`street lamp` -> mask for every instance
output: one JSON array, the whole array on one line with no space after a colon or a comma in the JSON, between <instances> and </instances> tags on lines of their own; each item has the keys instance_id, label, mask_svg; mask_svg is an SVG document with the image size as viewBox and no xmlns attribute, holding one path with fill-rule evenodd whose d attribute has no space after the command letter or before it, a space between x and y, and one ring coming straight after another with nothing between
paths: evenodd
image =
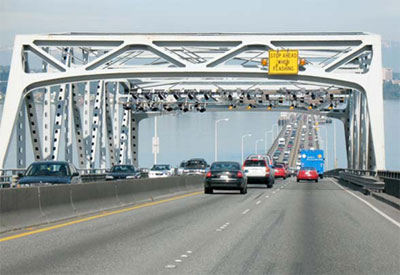
<instances>
[{"instance_id":1,"label":"street lamp","mask_svg":"<svg viewBox=\"0 0 400 275\"><path fill-rule=\"evenodd\" d=\"M218 137L217 124L222 121L229 121L229 119L227 118L223 118L225 119L220 119L215 121L215 136L214 140L215 146L215 161L217 161L218 157L218 141L217 143Z\"/></svg>"},{"instance_id":2,"label":"street lamp","mask_svg":"<svg viewBox=\"0 0 400 275\"><path fill-rule=\"evenodd\" d=\"M268 152L267 151L268 146L267 141L268 141L267 136L268 133L271 133L271 140L272 142L273 135L273 131L271 130L267 131L265 131L265 154L267 155Z\"/></svg>"},{"instance_id":3,"label":"street lamp","mask_svg":"<svg viewBox=\"0 0 400 275\"><path fill-rule=\"evenodd\" d=\"M244 161L244 138L253 136L250 134L246 134L242 136L241 139L241 163L245 162Z\"/></svg>"},{"instance_id":4,"label":"street lamp","mask_svg":"<svg viewBox=\"0 0 400 275\"><path fill-rule=\"evenodd\" d=\"M256 139L255 146L255 154L258 154L258 142L261 142L265 140L263 139L258 139L257 141Z\"/></svg>"},{"instance_id":5,"label":"street lamp","mask_svg":"<svg viewBox=\"0 0 400 275\"><path fill-rule=\"evenodd\" d=\"M337 155L336 150L337 152L336 145L337 145L336 142L336 119L333 119L334 133L334 168L337 169L337 157L336 153Z\"/></svg>"}]
</instances>

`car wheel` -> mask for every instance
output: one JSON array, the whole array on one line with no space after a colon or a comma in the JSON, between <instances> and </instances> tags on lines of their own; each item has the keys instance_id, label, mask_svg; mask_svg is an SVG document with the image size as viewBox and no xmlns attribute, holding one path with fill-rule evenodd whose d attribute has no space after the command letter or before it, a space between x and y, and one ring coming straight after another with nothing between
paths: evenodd
<instances>
[{"instance_id":1,"label":"car wheel","mask_svg":"<svg viewBox=\"0 0 400 275\"><path fill-rule=\"evenodd\" d=\"M283 180L286 180L286 177L283 177Z\"/></svg>"},{"instance_id":2,"label":"car wheel","mask_svg":"<svg viewBox=\"0 0 400 275\"><path fill-rule=\"evenodd\" d=\"M295 181L300 182L300 180L298 179Z\"/></svg>"},{"instance_id":3,"label":"car wheel","mask_svg":"<svg viewBox=\"0 0 400 275\"><path fill-rule=\"evenodd\" d=\"M240 191L241 194L246 194L247 193L247 189L246 188L242 188Z\"/></svg>"},{"instance_id":4,"label":"car wheel","mask_svg":"<svg viewBox=\"0 0 400 275\"><path fill-rule=\"evenodd\" d=\"M315 182L318 182L318 179L316 179Z\"/></svg>"},{"instance_id":5,"label":"car wheel","mask_svg":"<svg viewBox=\"0 0 400 275\"><path fill-rule=\"evenodd\" d=\"M205 188L204 191L205 194L212 194L213 193L213 189L209 188Z\"/></svg>"},{"instance_id":6,"label":"car wheel","mask_svg":"<svg viewBox=\"0 0 400 275\"><path fill-rule=\"evenodd\" d=\"M320 178L323 179L323 175L321 173Z\"/></svg>"}]
</instances>

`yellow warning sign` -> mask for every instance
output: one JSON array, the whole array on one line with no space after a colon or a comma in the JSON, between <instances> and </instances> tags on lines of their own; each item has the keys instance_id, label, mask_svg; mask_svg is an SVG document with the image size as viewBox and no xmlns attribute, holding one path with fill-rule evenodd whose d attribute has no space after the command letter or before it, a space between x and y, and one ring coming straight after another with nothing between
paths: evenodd
<instances>
[{"instance_id":1,"label":"yellow warning sign","mask_svg":"<svg viewBox=\"0 0 400 275\"><path fill-rule=\"evenodd\" d=\"M269 50L268 74L273 75L287 75L298 74L298 58L299 60L298 50Z\"/></svg>"}]
</instances>

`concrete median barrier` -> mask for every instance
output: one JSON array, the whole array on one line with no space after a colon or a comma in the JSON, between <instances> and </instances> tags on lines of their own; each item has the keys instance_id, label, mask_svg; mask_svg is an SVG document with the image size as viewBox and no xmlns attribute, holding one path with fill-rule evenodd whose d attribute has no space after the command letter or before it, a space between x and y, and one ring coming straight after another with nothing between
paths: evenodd
<instances>
[{"instance_id":1,"label":"concrete median barrier","mask_svg":"<svg viewBox=\"0 0 400 275\"><path fill-rule=\"evenodd\" d=\"M115 183L111 182L97 182L95 183L89 183L83 184L71 185L71 194L73 207L75 208L78 215L85 215L91 213L113 208L120 207L121 205L117 199L116 188Z\"/></svg>"},{"instance_id":2,"label":"concrete median barrier","mask_svg":"<svg viewBox=\"0 0 400 275\"><path fill-rule=\"evenodd\" d=\"M0 189L0 228L1 232L25 227L47 223L48 221L41 209L40 203L39 188L35 187L29 187L31 188L9 189Z\"/></svg>"},{"instance_id":3,"label":"concrete median barrier","mask_svg":"<svg viewBox=\"0 0 400 275\"><path fill-rule=\"evenodd\" d=\"M71 185L54 185L52 186L47 186L39 187L41 208L46 217L49 222L57 221L58 220L71 218L76 216L76 211L71 202Z\"/></svg>"},{"instance_id":4,"label":"concrete median barrier","mask_svg":"<svg viewBox=\"0 0 400 275\"><path fill-rule=\"evenodd\" d=\"M203 176L181 176L165 178L113 181L88 183L73 185L62 185L8 189L0 189L0 232L3 232L26 227L38 225L61 220L89 214L128 205L151 201L166 197L198 190L203 188Z\"/></svg>"}]
</instances>

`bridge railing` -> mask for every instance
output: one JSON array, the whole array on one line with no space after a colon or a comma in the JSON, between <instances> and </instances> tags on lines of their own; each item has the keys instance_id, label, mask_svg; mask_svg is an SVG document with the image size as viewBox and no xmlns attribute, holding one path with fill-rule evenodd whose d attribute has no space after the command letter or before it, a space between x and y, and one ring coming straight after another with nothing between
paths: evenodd
<instances>
[{"instance_id":1,"label":"bridge railing","mask_svg":"<svg viewBox=\"0 0 400 275\"><path fill-rule=\"evenodd\" d=\"M0 169L0 188L8 188L12 186L18 179L18 173L24 173L26 169L20 168L12 168L8 169Z\"/></svg>"},{"instance_id":2,"label":"bridge railing","mask_svg":"<svg viewBox=\"0 0 400 275\"><path fill-rule=\"evenodd\" d=\"M329 177L329 176L346 181L361 187L367 191L383 191L388 194L396 197L400 198L400 171L394 171L384 170L380 171L368 170L342 169L335 169L325 172L324 174Z\"/></svg>"},{"instance_id":3,"label":"bridge railing","mask_svg":"<svg viewBox=\"0 0 400 275\"><path fill-rule=\"evenodd\" d=\"M23 168L11 168L9 169L0 169L0 188L7 188L14 187L16 184L19 178L18 173L23 173L27 170ZM97 168L95 169L77 169L79 172L81 176L82 180L82 182L90 182L101 181L105 180L106 176L106 168Z\"/></svg>"},{"instance_id":4,"label":"bridge railing","mask_svg":"<svg viewBox=\"0 0 400 275\"><path fill-rule=\"evenodd\" d=\"M377 172L379 177L382 178L383 178L400 179L400 171L392 171L387 170L383 171L379 171Z\"/></svg>"}]
</instances>

